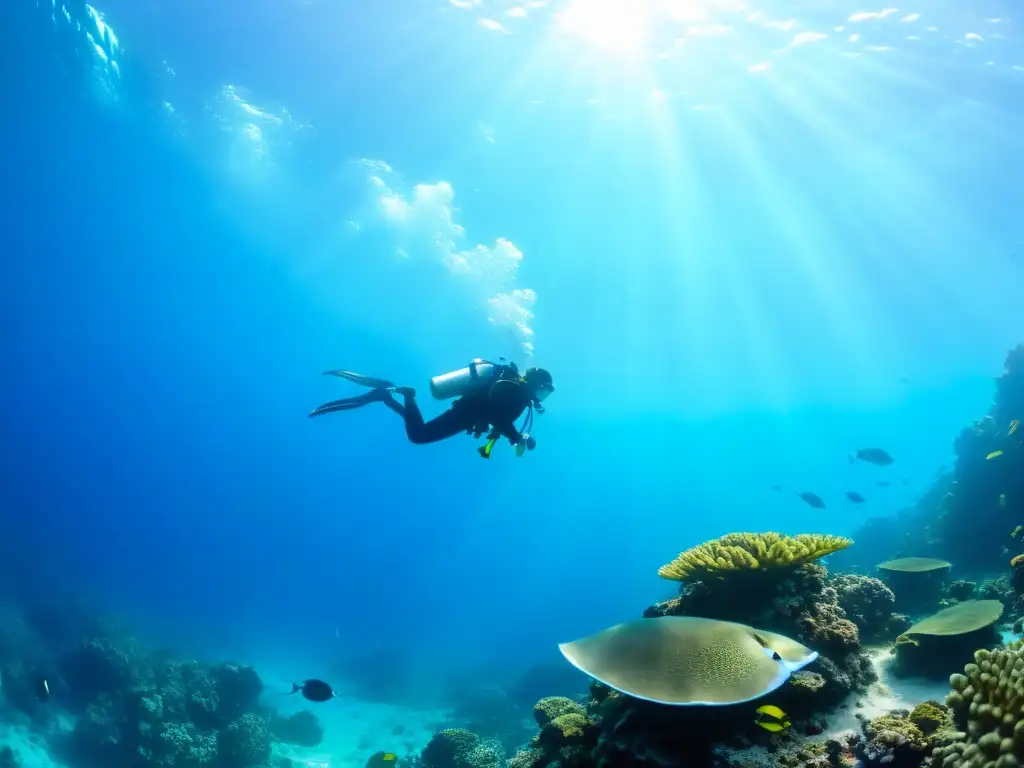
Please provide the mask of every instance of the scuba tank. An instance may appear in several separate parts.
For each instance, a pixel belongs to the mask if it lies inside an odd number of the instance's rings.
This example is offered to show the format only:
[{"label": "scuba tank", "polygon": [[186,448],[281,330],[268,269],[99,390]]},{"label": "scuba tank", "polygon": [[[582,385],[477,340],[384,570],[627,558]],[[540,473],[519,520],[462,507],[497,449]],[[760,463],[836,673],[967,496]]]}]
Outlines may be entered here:
[{"label": "scuba tank", "polygon": [[440,400],[445,400],[461,396],[476,390],[483,386],[497,381],[501,376],[506,366],[477,358],[465,367],[431,378],[430,383],[430,391],[434,398]]}]

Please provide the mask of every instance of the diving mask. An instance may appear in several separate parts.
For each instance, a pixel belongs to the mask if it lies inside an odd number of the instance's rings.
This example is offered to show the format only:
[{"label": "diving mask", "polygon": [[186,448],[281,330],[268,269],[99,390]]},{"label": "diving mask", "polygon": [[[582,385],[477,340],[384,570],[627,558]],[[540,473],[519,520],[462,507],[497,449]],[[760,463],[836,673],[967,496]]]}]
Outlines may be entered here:
[{"label": "diving mask", "polygon": [[534,393],[535,400],[539,403],[544,402],[548,396],[553,393],[555,389],[553,385],[545,383],[540,385],[535,388]]}]

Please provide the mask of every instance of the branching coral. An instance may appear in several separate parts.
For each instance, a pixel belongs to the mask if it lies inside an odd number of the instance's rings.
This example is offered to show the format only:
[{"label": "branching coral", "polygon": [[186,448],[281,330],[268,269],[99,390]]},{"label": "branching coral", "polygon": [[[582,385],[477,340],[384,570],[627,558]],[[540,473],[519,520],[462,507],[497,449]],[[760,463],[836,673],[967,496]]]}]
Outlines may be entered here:
[{"label": "branching coral", "polygon": [[682,552],[675,560],[659,569],[658,573],[662,578],[679,581],[706,579],[710,577],[723,577],[733,573],[802,565],[852,545],[852,540],[837,536],[814,534],[802,534],[792,537],[773,532],[763,533],[733,533]]}]

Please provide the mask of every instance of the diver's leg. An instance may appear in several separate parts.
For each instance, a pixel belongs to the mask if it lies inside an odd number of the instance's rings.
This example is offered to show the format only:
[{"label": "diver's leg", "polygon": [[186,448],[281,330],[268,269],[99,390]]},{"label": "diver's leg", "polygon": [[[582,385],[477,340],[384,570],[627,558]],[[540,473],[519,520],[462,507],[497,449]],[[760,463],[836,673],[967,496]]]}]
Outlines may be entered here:
[{"label": "diver's leg", "polygon": [[425,444],[441,441],[472,428],[474,425],[467,412],[454,408],[450,408],[438,416],[428,422],[424,422],[422,414],[415,399],[415,392],[411,390],[400,390],[404,396],[404,412],[395,410],[403,407],[393,400],[395,412],[402,412],[408,438],[413,444]]}]

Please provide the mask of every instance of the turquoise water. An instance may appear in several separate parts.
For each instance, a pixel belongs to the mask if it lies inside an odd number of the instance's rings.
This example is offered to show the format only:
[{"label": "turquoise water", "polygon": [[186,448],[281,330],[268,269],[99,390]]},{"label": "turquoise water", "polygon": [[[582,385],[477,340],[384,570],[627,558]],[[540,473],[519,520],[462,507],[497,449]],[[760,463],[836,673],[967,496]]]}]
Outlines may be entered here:
[{"label": "turquoise water", "polygon": [[[5,355],[2,406],[6,580],[18,594],[83,593],[146,635],[199,656],[245,658],[273,678],[319,675],[375,652],[400,661],[395,697],[418,701],[441,681],[559,661],[555,644],[625,619],[672,592],[655,570],[685,548],[736,529],[850,534],[866,519],[911,505],[950,456],[957,431],[985,412],[1006,351],[1020,341],[1023,45],[1010,2],[881,8],[828,4],[497,2],[484,1],[337,3],[318,0],[220,4],[111,1],[97,7],[6,2],[2,208],[6,231],[0,324]],[[428,397],[427,380],[481,356],[549,368],[557,386],[534,430],[538,449],[519,459],[505,443],[484,463],[469,436],[430,446],[408,445],[397,417],[377,406],[308,421],[310,408],[358,390],[320,372],[343,367],[416,387],[428,418],[446,407]],[[846,461],[851,450],[882,446],[897,458],[890,469]],[[826,509],[804,505],[800,491],[819,493]],[[862,507],[842,497],[850,489],[869,497]]]}]

